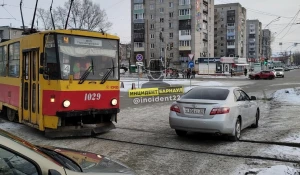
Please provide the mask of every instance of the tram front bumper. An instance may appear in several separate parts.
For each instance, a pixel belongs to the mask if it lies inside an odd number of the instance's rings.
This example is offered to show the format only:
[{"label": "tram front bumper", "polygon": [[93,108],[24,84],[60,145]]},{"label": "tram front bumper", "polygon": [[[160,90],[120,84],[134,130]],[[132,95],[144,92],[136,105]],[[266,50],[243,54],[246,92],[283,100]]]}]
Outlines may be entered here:
[{"label": "tram front bumper", "polygon": [[111,122],[105,122],[107,123],[93,124],[84,124],[81,126],[65,126],[59,127],[56,129],[52,129],[46,128],[45,131],[45,136],[49,138],[58,138],[71,137],[90,136],[97,134],[104,133],[116,128],[114,124]]}]

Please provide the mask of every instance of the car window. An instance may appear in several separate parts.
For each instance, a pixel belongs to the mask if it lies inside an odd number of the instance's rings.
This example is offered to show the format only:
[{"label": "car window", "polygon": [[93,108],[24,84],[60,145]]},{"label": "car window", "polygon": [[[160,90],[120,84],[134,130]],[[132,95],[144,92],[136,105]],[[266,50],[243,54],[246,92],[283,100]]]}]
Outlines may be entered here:
[{"label": "car window", "polygon": [[184,95],[183,95],[181,99],[197,99],[214,100],[226,100],[228,96],[229,92],[229,90],[227,89],[218,89],[212,88],[214,89],[208,88],[195,88],[191,90]]},{"label": "car window", "polygon": [[39,173],[35,165],[31,162],[23,158],[16,154],[5,149],[0,147],[0,174],[11,175],[39,175]]},{"label": "car window", "polygon": [[242,95],[244,100],[246,100],[250,101],[250,98],[249,97],[244,91],[240,90],[241,95]]},{"label": "car window", "polygon": [[235,96],[237,101],[244,101],[244,97],[245,96],[241,95],[240,91],[236,90],[235,89],[234,94]]}]

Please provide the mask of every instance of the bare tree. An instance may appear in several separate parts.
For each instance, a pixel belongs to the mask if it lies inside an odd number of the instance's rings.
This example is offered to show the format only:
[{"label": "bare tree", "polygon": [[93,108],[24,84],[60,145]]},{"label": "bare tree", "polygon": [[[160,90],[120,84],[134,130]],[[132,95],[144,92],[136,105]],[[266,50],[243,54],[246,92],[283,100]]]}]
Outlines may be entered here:
[{"label": "bare tree", "polygon": [[[100,5],[95,3],[91,0],[75,0],[72,6],[68,23],[68,28],[75,28],[96,31],[107,31],[112,27],[112,23],[107,20],[107,15],[105,10],[100,8]],[[53,10],[53,16],[56,28],[63,29],[65,25],[70,5],[70,0],[63,5],[64,6],[59,6]],[[37,13],[38,15],[38,19],[43,23],[45,30],[52,26],[50,13],[49,10],[39,9]]]}]

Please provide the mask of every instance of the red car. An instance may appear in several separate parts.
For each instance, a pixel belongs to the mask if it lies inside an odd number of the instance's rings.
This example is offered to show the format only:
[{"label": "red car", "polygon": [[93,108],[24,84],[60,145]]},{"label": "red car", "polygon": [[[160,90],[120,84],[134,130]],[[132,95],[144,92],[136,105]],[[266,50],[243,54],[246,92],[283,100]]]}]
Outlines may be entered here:
[{"label": "red car", "polygon": [[257,73],[253,73],[249,74],[249,78],[252,79],[274,79],[275,77],[274,73],[271,71],[261,71]]}]

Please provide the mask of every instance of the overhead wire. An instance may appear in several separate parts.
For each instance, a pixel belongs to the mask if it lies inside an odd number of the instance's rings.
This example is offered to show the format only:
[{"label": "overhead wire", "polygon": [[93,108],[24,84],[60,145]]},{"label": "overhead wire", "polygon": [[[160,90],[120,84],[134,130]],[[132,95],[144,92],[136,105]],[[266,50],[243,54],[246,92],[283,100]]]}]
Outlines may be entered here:
[{"label": "overhead wire", "polygon": [[[285,29],[289,27],[292,22],[293,24],[293,21],[295,21],[300,12],[300,10],[299,10],[291,21],[290,21],[288,25],[285,25],[287,26],[283,28],[280,32],[275,35],[278,36],[285,30]],[[288,31],[289,31],[291,27],[290,27]],[[282,36],[281,40],[283,38]]]}]

